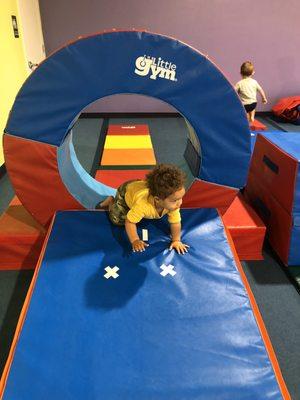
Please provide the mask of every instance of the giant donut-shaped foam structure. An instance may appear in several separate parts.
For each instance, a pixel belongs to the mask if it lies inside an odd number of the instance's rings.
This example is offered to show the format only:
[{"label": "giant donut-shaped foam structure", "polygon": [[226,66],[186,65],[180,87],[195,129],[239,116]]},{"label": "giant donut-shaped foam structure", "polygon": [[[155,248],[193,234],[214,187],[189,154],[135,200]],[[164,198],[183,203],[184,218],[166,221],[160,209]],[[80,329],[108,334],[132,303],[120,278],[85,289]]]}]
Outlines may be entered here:
[{"label": "giant donut-shaped foam structure", "polygon": [[[250,154],[250,132],[242,105],[232,86],[217,67],[204,55],[187,45],[175,39],[158,34],[136,31],[111,31],[80,39],[67,45],[50,56],[36,69],[26,81],[17,96],[5,130],[4,141],[4,150],[6,166],[18,197],[35,218],[43,224],[47,223],[55,211],[67,209],[82,208],[95,204],[108,194],[113,193],[113,189],[98,183],[93,184],[91,176],[87,184],[84,173],[80,174],[81,186],[80,193],[75,193],[61,173],[64,162],[58,163],[58,154],[68,154],[72,159],[72,143],[66,146],[67,136],[82,109],[99,98],[119,93],[135,93],[158,98],[170,104],[186,117],[195,130],[201,144],[202,164],[198,178],[208,182],[238,188],[245,184]],[[90,193],[85,196],[85,184]]]}]

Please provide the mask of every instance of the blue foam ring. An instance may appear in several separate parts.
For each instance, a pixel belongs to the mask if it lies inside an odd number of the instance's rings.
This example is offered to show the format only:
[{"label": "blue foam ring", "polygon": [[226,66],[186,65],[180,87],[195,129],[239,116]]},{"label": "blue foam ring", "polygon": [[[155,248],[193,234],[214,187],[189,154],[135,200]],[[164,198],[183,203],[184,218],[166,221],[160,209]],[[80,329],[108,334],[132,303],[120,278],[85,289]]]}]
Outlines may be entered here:
[{"label": "blue foam ring", "polygon": [[57,155],[58,167],[61,178],[65,186],[73,197],[83,206],[87,209],[94,209],[97,204],[108,196],[114,196],[116,192],[116,189],[103,184],[97,181],[90,176],[80,164],[76,155],[72,139],[72,130],[57,151]]},{"label": "blue foam ring", "polygon": [[[133,93],[157,98],[173,106],[191,123],[201,143],[202,153],[202,166],[198,177],[204,181],[239,188],[245,185],[250,157],[250,133],[245,111],[233,87],[218,68],[204,55],[185,44],[172,38],[147,32],[129,31],[109,32],[80,39],[59,50],[44,61],[29,77],[18,94],[5,130],[8,134],[60,146],[79,113],[89,104],[103,97],[123,93]],[[142,70],[143,65],[139,60],[144,57],[152,57],[155,63],[146,70]],[[162,75],[153,73],[152,68],[157,72],[159,65],[165,66]]]}]

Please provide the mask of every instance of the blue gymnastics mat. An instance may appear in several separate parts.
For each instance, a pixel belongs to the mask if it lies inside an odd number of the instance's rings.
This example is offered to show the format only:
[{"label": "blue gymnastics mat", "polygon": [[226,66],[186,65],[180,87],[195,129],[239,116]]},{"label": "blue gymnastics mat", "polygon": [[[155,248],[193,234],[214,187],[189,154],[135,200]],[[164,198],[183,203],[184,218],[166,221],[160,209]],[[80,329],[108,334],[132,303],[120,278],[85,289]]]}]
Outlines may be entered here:
[{"label": "blue gymnastics mat", "polygon": [[[4,400],[39,400],[43,399],[84,400],[176,400],[243,399],[251,400],[282,399],[282,395],[238,270],[234,260],[220,219],[214,209],[182,210],[183,226],[183,241],[191,246],[188,254],[180,255],[168,250],[169,240],[169,228],[166,220],[146,220],[138,228],[148,230],[150,247],[143,253],[132,253],[124,229],[111,225],[104,211],[73,211],[57,213],[12,363],[3,397]],[[103,276],[107,273],[113,275],[107,279]]]}]

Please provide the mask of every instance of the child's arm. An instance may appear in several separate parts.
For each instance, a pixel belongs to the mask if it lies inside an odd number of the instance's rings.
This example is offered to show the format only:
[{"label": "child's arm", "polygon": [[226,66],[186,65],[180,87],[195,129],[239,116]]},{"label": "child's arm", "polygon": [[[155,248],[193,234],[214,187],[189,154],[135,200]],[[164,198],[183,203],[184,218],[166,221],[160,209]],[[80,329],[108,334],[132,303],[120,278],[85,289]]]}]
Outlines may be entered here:
[{"label": "child's arm", "polygon": [[262,101],[265,105],[267,103],[267,99],[264,91],[260,85],[258,85],[257,89],[261,96],[262,100]]},{"label": "child's arm", "polygon": [[238,83],[236,83],[234,87],[236,92],[239,93],[240,87]]},{"label": "child's arm", "polygon": [[170,246],[169,249],[170,250],[174,248],[179,254],[183,254],[187,252],[189,247],[188,245],[182,243],[181,240],[181,224],[180,222],[178,223],[170,223],[171,237],[172,241]]},{"label": "child's arm", "polygon": [[141,240],[140,239],[138,235],[137,230],[136,224],[131,222],[126,218],[125,223],[125,229],[129,240],[132,246],[133,251],[144,251],[146,246],[147,248],[149,245]]}]

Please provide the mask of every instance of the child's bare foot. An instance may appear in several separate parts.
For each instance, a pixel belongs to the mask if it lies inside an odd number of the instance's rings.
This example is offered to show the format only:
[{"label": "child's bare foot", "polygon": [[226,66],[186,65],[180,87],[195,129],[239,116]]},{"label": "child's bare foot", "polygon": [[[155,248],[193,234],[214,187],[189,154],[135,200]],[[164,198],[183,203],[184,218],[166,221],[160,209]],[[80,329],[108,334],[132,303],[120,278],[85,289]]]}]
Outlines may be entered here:
[{"label": "child's bare foot", "polygon": [[97,204],[95,208],[98,209],[109,209],[110,205],[113,204],[114,200],[114,197],[112,196],[107,197],[104,201],[103,201]]}]

